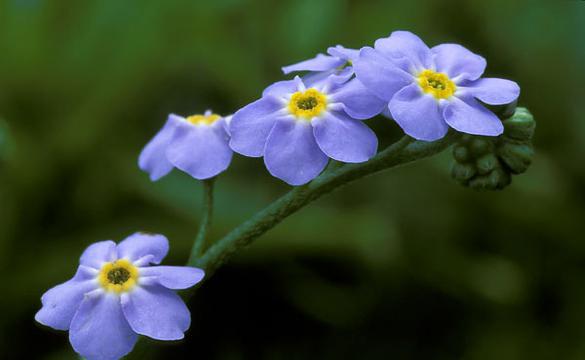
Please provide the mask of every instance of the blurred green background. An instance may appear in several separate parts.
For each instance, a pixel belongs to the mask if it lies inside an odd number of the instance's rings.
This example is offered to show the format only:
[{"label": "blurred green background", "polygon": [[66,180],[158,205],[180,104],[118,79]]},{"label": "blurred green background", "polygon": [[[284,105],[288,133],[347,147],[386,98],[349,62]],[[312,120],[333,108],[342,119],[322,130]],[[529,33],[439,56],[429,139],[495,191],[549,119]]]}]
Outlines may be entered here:
[{"label": "blurred green background", "polygon": [[[533,112],[537,120],[535,164],[503,192],[478,193],[457,185],[449,178],[450,153],[360,181],[310,205],[243,251],[201,288],[190,304],[194,321],[185,341],[152,347],[142,358],[260,359],[585,359],[585,109],[585,1],[515,1],[249,0],[167,1],[71,0],[0,0],[0,358],[54,359],[73,358],[66,334],[38,326],[33,319],[43,292],[73,275],[81,251],[92,242],[105,239],[120,240],[137,229],[167,234],[172,246],[167,265],[185,262],[200,213],[201,185],[178,171],[154,184],[136,167],[138,153],[172,112],[187,115],[210,108],[227,115],[258,97],[264,87],[282,78],[279,67],[303,60],[336,44],[359,48],[398,29],[413,30],[430,45],[455,41],[488,58],[488,75],[510,78],[522,84],[521,104]],[[264,170],[261,160],[238,157],[217,183],[217,208],[212,237],[218,238],[288,189]],[[398,127],[389,120],[375,119],[369,122],[385,145],[401,136]]]}]

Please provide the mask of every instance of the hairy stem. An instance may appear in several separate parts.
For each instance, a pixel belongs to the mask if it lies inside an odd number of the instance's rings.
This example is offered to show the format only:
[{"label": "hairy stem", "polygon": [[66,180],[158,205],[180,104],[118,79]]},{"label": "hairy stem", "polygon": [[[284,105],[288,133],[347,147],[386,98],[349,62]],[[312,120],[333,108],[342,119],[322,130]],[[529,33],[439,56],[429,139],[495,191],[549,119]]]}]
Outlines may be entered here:
[{"label": "hairy stem", "polygon": [[215,178],[211,178],[203,181],[203,189],[204,193],[202,217],[199,228],[198,233],[196,237],[189,257],[188,264],[193,264],[201,254],[205,246],[205,241],[211,224],[213,213],[213,194]]},{"label": "hairy stem", "polygon": [[239,249],[246,246],[289,216],[309,203],[343,185],[380,171],[434,155],[449,147],[458,137],[457,133],[451,132],[444,138],[435,142],[428,142],[414,141],[407,135],[365,163],[349,164],[327,171],[307,185],[296,187],[226,235],[207,250],[202,257],[190,259],[188,265],[204,268],[209,276],[224,262]]}]

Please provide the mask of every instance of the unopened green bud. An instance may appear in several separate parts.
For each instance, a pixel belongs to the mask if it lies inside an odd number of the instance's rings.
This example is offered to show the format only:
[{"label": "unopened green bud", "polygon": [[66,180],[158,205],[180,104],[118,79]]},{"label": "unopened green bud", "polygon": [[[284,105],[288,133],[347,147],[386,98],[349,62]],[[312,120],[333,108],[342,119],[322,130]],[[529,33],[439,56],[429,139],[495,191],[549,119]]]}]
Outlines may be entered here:
[{"label": "unopened green bud", "polygon": [[457,162],[462,163],[466,162],[471,160],[469,151],[467,147],[460,145],[458,145],[453,148],[453,156]]},{"label": "unopened green bud", "polygon": [[472,164],[467,164],[455,163],[452,168],[452,177],[457,181],[461,182],[465,182],[472,178],[476,173],[477,172],[475,168]]},{"label": "unopened green bud", "polygon": [[483,155],[491,151],[493,145],[492,144],[492,140],[488,138],[484,137],[475,137],[470,141],[469,146],[471,153],[476,157],[482,156]]},{"label": "unopened green bud", "polygon": [[488,153],[483,156],[478,159],[477,158],[476,164],[477,170],[480,175],[485,175],[492,171],[498,164],[498,160],[496,156],[492,153]]},{"label": "unopened green bud", "polygon": [[532,146],[528,144],[523,144],[505,143],[498,147],[498,155],[504,163],[510,170],[513,174],[520,174],[526,171],[532,162],[532,159],[534,155],[534,151]]},{"label": "unopened green bud", "polygon": [[532,115],[526,108],[521,107],[516,109],[516,111],[512,117],[503,121],[504,127],[504,131],[505,137],[512,139],[523,141],[528,141],[533,137],[536,124]]}]

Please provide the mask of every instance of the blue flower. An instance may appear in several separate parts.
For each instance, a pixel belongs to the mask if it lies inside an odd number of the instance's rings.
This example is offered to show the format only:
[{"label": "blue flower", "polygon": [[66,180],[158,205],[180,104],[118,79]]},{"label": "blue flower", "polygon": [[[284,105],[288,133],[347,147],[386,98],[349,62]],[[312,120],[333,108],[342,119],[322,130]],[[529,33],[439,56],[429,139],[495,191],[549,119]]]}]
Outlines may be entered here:
[{"label": "blue flower", "polygon": [[159,264],[166,255],[169,247],[167,239],[161,235],[137,233],[130,236],[117,245],[112,241],[103,241],[92,244],[81,255],[80,264],[73,278],[47,291],[41,298],[42,307],[35,316],[36,321],[58,330],[69,330],[69,339],[75,351],[88,360],[98,360],[117,359],[129,353],[137,340],[137,334],[144,335],[158,340],[173,340],[182,339],[190,324],[190,313],[183,301],[173,290],[189,288],[199,282],[205,274],[201,269],[179,266],[150,266],[154,264]]},{"label": "blue flower", "polygon": [[395,31],[390,37],[377,40],[374,48],[366,47],[361,50],[359,58],[354,61],[354,68],[358,79],[370,90],[386,102],[389,112],[405,133],[419,140],[432,141],[442,138],[450,127],[458,131],[476,135],[495,136],[502,134],[503,126],[499,118],[480,103],[499,105],[510,103],[518,99],[520,88],[515,82],[496,78],[481,78],[486,66],[486,60],[457,44],[442,44],[429,49],[422,40],[412,33],[404,31]]},{"label": "blue flower", "polygon": [[330,47],[327,51],[328,55],[318,54],[315,58],[307,60],[291,65],[283,67],[282,71],[286,74],[306,71],[310,72],[303,79],[304,83],[308,85],[332,76],[340,82],[344,82],[350,79],[354,74],[352,63],[359,57],[359,50],[343,48],[340,44],[335,47]]},{"label": "blue flower", "polygon": [[340,161],[354,163],[368,161],[377,151],[377,139],[373,131],[360,120],[370,118],[378,114],[383,109],[384,103],[368,91],[356,78],[340,85],[333,77],[309,87],[297,76],[294,80],[278,82],[265,89],[262,98],[246,106],[235,113],[230,125],[231,138],[230,145],[233,150],[246,156],[257,157],[263,156],[266,167],[272,175],[292,185],[301,185],[311,180],[321,172],[330,158]]},{"label": "blue flower", "polygon": [[195,115],[185,118],[174,114],[170,114],[165,125],[145,147],[142,151],[139,158],[139,167],[150,174],[151,180],[155,181],[166,175],[175,167],[200,180],[207,179],[215,176],[227,169],[232,159],[232,151],[229,147],[229,134],[227,130],[227,122],[225,118],[207,111],[204,115]]}]

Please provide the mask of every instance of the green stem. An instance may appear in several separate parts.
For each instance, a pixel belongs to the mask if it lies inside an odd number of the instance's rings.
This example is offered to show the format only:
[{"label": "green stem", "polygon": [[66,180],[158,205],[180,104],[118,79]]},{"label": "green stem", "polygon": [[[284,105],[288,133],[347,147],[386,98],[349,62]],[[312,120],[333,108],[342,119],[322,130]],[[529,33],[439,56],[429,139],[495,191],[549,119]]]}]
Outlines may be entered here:
[{"label": "green stem", "polygon": [[188,262],[188,264],[193,264],[201,254],[205,246],[205,241],[211,224],[213,212],[213,194],[215,177],[203,181],[203,189],[204,193],[202,217],[197,235],[192,248]]},{"label": "green stem", "polygon": [[444,150],[456,140],[458,133],[451,132],[444,138],[435,142],[429,142],[413,141],[410,137],[406,136],[366,162],[357,164],[348,164],[324,173],[307,185],[296,187],[229,233],[208,249],[202,257],[191,259],[188,265],[204,268],[209,276],[224,262],[239,249],[246,246],[289,216],[309,203],[343,185],[380,171],[434,155]]}]

